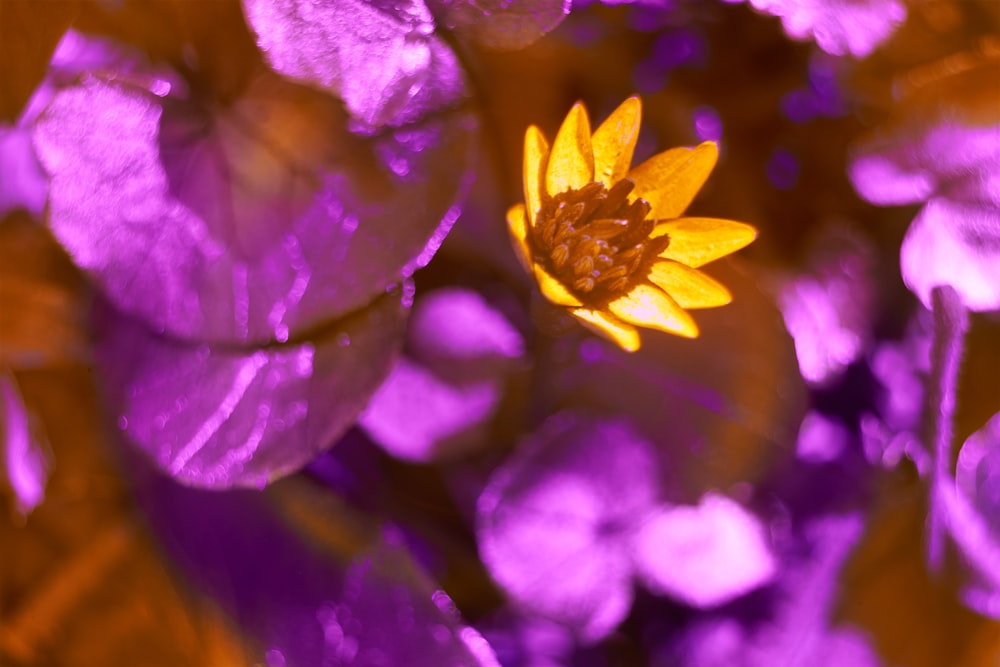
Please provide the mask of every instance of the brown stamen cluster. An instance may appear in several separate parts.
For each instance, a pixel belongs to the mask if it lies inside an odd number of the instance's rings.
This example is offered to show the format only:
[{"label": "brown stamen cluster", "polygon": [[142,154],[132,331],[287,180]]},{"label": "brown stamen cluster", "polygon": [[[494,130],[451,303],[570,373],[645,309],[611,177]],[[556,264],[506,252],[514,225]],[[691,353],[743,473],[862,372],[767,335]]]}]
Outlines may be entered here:
[{"label": "brown stamen cluster", "polygon": [[601,182],[592,182],[579,189],[570,189],[548,199],[538,212],[530,241],[534,255],[543,260],[546,269],[581,300],[594,301],[610,300],[624,293],[647,272],[650,263],[669,245],[669,237],[648,238],[656,222],[646,218],[652,208],[644,199],[628,202],[628,196],[634,187],[634,182],[624,178],[608,190]]}]

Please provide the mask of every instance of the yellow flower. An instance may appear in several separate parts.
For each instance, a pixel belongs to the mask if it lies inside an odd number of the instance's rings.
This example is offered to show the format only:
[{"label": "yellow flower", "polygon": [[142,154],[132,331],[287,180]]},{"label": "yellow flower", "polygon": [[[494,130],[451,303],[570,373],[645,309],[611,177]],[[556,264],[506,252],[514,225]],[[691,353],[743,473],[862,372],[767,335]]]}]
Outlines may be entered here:
[{"label": "yellow flower", "polygon": [[698,326],[686,310],[726,305],[733,298],[725,287],[696,268],[744,247],[756,238],[756,230],[748,224],[723,219],[680,217],[708,177],[718,158],[717,144],[707,141],[694,148],[675,148],[659,154],[629,170],[640,126],[641,102],[637,96],[626,99],[593,134],[585,107],[579,102],[568,113],[551,148],[539,128],[532,126],[526,131],[523,170],[525,202],[509,209],[507,219],[519,259],[535,278],[543,295],[551,302],[566,309],[584,325],[630,352],[641,347],[637,327],[647,327],[691,338],[698,337]]}]

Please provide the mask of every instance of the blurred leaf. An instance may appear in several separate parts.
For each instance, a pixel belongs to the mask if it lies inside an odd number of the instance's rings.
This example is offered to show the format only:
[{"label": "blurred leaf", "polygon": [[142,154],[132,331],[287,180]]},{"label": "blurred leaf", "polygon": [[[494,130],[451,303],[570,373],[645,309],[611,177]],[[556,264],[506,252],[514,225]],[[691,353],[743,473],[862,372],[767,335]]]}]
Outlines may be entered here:
[{"label": "blurred leaf", "polygon": [[470,175],[475,120],[466,112],[429,115],[422,123],[364,140],[349,135],[344,114],[334,99],[267,74],[258,79],[233,106],[210,113],[169,81],[150,71],[146,87],[99,77],[61,90],[35,127],[35,140],[42,163],[52,176],[48,223],[78,265],[88,271],[118,308],[143,318],[151,327],[185,338],[214,341],[279,342],[360,307],[429,260],[454,221]]},{"label": "blurred leaf", "polygon": [[65,364],[83,363],[91,357],[84,317],[87,288],[81,276],[47,230],[23,212],[15,212],[0,221],[0,366],[23,369]]},{"label": "blurred leaf", "polygon": [[347,430],[386,374],[401,343],[407,312],[398,292],[384,296],[368,308],[334,323],[308,340],[270,347],[242,348],[184,342],[156,335],[126,315],[108,309],[103,313],[97,353],[121,428],[161,469],[188,485],[219,489],[234,486],[261,486],[296,470],[332,444]]},{"label": "blurred leaf", "polygon": [[476,532],[481,558],[494,579],[517,607],[564,625],[586,644],[606,638],[627,617],[633,601],[633,536],[654,507],[660,490],[651,444],[639,435],[626,419],[605,418],[567,411],[550,418],[516,449],[515,453],[495,470],[477,502]]},{"label": "blurred leaf", "polygon": [[784,0],[748,0],[754,8],[781,18],[785,30],[790,37],[797,39],[813,38],[825,52],[839,56],[850,55],[860,59],[867,56],[887,38],[907,16],[906,5],[898,0],[816,0],[806,3]]},{"label": "blurred leaf", "polygon": [[830,615],[838,590],[839,575],[863,528],[862,518],[855,514],[818,516],[802,527],[801,543],[795,551],[785,554],[778,577],[772,586],[770,600],[764,595],[748,601],[743,609],[722,609],[697,618],[679,633],[669,633],[666,639],[669,659],[652,663],[658,667],[669,665],[696,665],[700,667],[772,667],[778,665],[785,667],[878,667],[882,665],[868,638],[855,627],[833,622]]},{"label": "blurred leaf", "polygon": [[765,533],[765,527],[757,517],[729,498],[711,492],[706,494],[696,506],[664,506],[646,518],[638,532],[634,554],[637,574],[648,589],[656,593],[673,597],[692,607],[707,609],[724,605],[772,582],[777,576],[778,564]]},{"label": "blurred leaf", "polygon": [[46,450],[46,443],[39,427],[25,406],[14,376],[0,367],[0,451],[4,458],[1,466],[3,486],[8,487],[13,492],[15,509],[24,516],[44,500],[45,488],[51,462]]},{"label": "blurred leaf", "polygon": [[284,480],[262,492],[234,491],[223,494],[189,490],[163,478],[140,473],[140,491],[146,508],[165,546],[191,582],[217,599],[227,613],[275,659],[290,665],[413,665],[417,667],[497,665],[490,649],[474,630],[462,625],[448,597],[431,582],[412,558],[396,530],[384,528],[350,508],[332,494],[301,477]]},{"label": "blurred leaf", "polygon": [[366,0],[346,0],[318,4],[305,0],[244,0],[245,13],[269,64],[278,72],[297,81],[314,85],[343,99],[352,116],[369,132],[386,125],[395,127],[420,121],[429,113],[453,106],[466,95],[466,82],[455,55],[440,37],[435,35],[433,19],[422,0],[405,0],[394,3]]},{"label": "blurred leaf", "polygon": [[79,10],[79,3],[75,0],[48,0],[42,3],[35,0],[3,0],[0,4],[0,105],[0,124],[7,122],[14,123],[37,86],[41,83],[56,45],[73,21]]},{"label": "blurred leaf", "polygon": [[518,368],[525,352],[523,337],[503,315],[474,290],[453,287],[433,290],[417,297],[407,331],[406,350],[359,418],[359,425],[380,446],[396,458],[418,462],[438,462],[463,457],[490,444],[489,426],[500,406],[505,385]]},{"label": "blurred leaf", "polygon": [[935,196],[924,207],[912,223],[902,244],[900,262],[902,274],[907,287],[917,295],[927,308],[931,308],[933,290],[942,285],[952,286],[960,296],[965,308],[975,311],[1000,311],[1000,208],[995,204],[969,204]]},{"label": "blurred leaf", "polygon": [[[8,212],[18,209],[25,209],[34,216],[41,218],[47,197],[48,181],[36,157],[32,144],[30,130],[22,117],[22,124],[11,127],[5,127],[0,123],[0,171],[3,175],[0,185],[0,220],[7,216]],[[31,115],[26,112],[25,116]]]}]

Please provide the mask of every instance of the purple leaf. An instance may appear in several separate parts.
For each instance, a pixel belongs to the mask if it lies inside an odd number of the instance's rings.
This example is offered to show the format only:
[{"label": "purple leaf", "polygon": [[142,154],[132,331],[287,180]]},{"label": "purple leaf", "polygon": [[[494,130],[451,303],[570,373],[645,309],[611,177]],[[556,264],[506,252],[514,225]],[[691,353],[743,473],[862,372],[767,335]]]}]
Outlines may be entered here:
[{"label": "purple leaf", "polygon": [[992,521],[992,529],[1000,541],[1000,413],[998,413],[980,430],[970,436],[960,450],[957,464],[956,479],[958,486],[966,496],[972,500],[975,507],[982,515]]},{"label": "purple leaf", "polygon": [[790,37],[801,40],[812,38],[826,52],[837,56],[850,55],[861,58],[868,55],[893,33],[896,28],[905,20],[907,13],[905,5],[897,0],[811,0],[804,2],[800,0],[748,0],[755,9],[780,17],[784,28]]},{"label": "purple leaf", "polygon": [[964,591],[966,603],[984,615],[1000,619],[1000,412],[981,429],[967,439],[959,453],[955,481],[945,475],[934,482],[934,492],[944,511],[944,522],[965,560],[972,570],[972,580]]},{"label": "purple leaf", "polygon": [[820,464],[834,461],[846,451],[851,442],[851,433],[841,421],[827,416],[813,409],[805,417],[801,425],[797,445],[797,455],[802,462],[813,464]]},{"label": "purple leaf", "polygon": [[635,560],[639,577],[651,591],[671,596],[695,607],[706,608],[724,604],[768,583],[776,574],[777,564],[768,544],[760,521],[735,502],[725,497],[710,493],[703,497],[698,506],[663,506],[646,516],[636,537]]},{"label": "purple leaf", "polygon": [[31,142],[30,132],[21,126],[5,126],[0,123],[0,173],[4,174],[0,182],[0,220],[9,212],[20,207],[37,217],[41,217],[47,193],[48,181],[37,160]]},{"label": "purple leaf", "polygon": [[347,132],[344,114],[334,99],[269,74],[259,77],[229,108],[201,109],[171,78],[132,75],[115,80],[92,76],[59,92],[35,128],[35,145],[52,181],[48,223],[78,265],[91,274],[115,306],[146,321],[154,329],[183,338],[230,342],[279,342],[367,304],[390,284],[428,262],[460,211],[455,202],[467,186],[475,123],[468,114],[457,112],[429,117],[423,123],[362,140]]},{"label": "purple leaf", "polygon": [[44,438],[31,425],[31,418],[18,389],[15,378],[8,372],[0,371],[0,450],[3,454],[4,480],[13,492],[17,511],[25,516],[44,500],[51,462],[45,450]]},{"label": "purple leaf", "polygon": [[512,50],[524,48],[558,26],[570,11],[572,0],[428,0],[428,6],[438,19],[448,28],[470,38],[485,48],[499,50]]},{"label": "purple leaf", "polygon": [[162,477],[145,474],[136,465],[132,475],[139,478],[138,491],[158,537],[180,571],[197,589],[212,597],[244,633],[249,655],[266,655],[268,665],[321,665],[330,667],[411,665],[415,667],[498,667],[491,649],[477,631],[463,624],[447,595],[434,584],[413,558],[396,529],[380,527],[319,486],[300,478],[291,478],[260,492],[209,493],[181,487]]},{"label": "purple leaf", "polygon": [[626,616],[632,603],[632,567],[629,540],[636,524],[654,504],[657,488],[651,447],[624,422],[564,413],[552,418],[495,473],[480,497],[477,508],[477,534],[482,560],[495,580],[518,606],[532,613],[555,620],[572,629],[583,641],[596,641],[611,632]]},{"label": "purple leaf", "polygon": [[795,277],[782,286],[780,304],[786,325],[794,339],[796,352],[803,378],[809,383],[822,386],[835,380],[864,352],[870,337],[875,303],[874,275],[875,269],[874,252],[869,241],[860,236],[828,228],[818,235],[808,261],[809,273]]},{"label": "purple leaf", "polygon": [[950,117],[921,116],[915,121],[889,128],[856,146],[848,171],[855,188],[864,199],[879,205],[896,205],[923,202],[937,192],[969,201],[990,201],[1000,206],[1000,186],[997,174],[1000,167],[1000,125],[984,126],[969,126]]},{"label": "purple leaf", "polygon": [[418,462],[441,460],[467,452],[485,440],[485,424],[494,413],[501,397],[500,384],[497,380],[488,379],[473,383],[450,384],[427,369],[402,357],[398,361],[359,418],[359,424],[374,442],[396,458]]},{"label": "purple leaf", "polygon": [[406,0],[394,3],[381,1],[343,0],[337,2],[315,3],[308,0],[243,0],[244,9],[249,25],[257,34],[259,47],[275,71],[294,80],[316,86],[343,99],[352,116],[366,132],[387,125],[396,127],[423,120],[428,114],[454,105],[466,95],[466,83],[456,57],[443,41],[434,34],[434,21],[422,0]]},{"label": "purple leaf", "polygon": [[949,285],[955,289],[968,309],[976,311],[1000,310],[1000,207],[987,204],[973,204],[936,197],[928,202],[912,223],[902,243],[900,264],[904,281],[908,288],[918,296],[927,308],[931,308],[931,293],[936,286]]},{"label": "purple leaf", "polygon": [[348,428],[387,372],[402,339],[406,312],[397,294],[384,296],[369,308],[338,321],[311,341],[252,349],[183,342],[156,335],[127,316],[106,311],[97,351],[119,420],[119,426],[161,469],[188,485],[217,489],[238,486],[259,486],[300,468],[333,443]]},{"label": "purple leaf", "polygon": [[406,356],[400,358],[359,419],[359,424],[376,443],[392,455],[405,460],[427,462],[460,456],[488,443],[488,427],[501,401],[505,384],[524,353],[524,339],[504,316],[475,291],[463,288],[442,288],[417,297],[407,334]]},{"label": "purple leaf", "polygon": [[969,116],[970,110],[957,107],[925,112],[908,121],[901,122],[858,146],[848,170],[855,187],[863,197],[876,204],[928,202],[909,228],[901,250],[901,268],[905,284],[930,308],[930,294],[936,286],[950,285],[958,292],[967,308],[978,312],[1000,308],[1000,184],[1000,127],[991,113],[990,124],[970,125],[955,119]]},{"label": "purple leaf", "polygon": [[690,667],[722,667],[732,665],[744,667],[769,667],[776,665],[791,667],[878,667],[880,662],[870,643],[862,633],[850,627],[837,627],[832,620],[837,595],[839,574],[850,551],[860,536],[862,524],[858,516],[827,516],[810,523],[806,528],[804,538],[809,553],[804,556],[790,556],[780,565],[774,585],[779,593],[771,609],[754,608],[748,623],[721,611],[700,617],[684,630],[669,637],[657,659],[651,663],[657,667],[680,664]]},{"label": "purple leaf", "polygon": [[408,334],[409,343],[416,357],[429,364],[478,363],[491,363],[501,366],[507,366],[524,355],[524,339],[504,315],[492,306],[478,292],[463,288],[442,288],[421,296],[415,304]]}]

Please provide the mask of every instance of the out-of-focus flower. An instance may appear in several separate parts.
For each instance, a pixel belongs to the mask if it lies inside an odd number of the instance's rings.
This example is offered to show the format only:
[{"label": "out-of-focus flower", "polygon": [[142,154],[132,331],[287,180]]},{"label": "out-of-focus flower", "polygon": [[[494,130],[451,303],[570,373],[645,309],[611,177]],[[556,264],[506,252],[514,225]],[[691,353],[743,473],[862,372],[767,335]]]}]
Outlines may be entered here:
[{"label": "out-of-focus flower", "polygon": [[907,13],[906,6],[898,0],[748,0],[754,8],[781,18],[784,29],[790,37],[801,40],[812,38],[826,52],[836,56],[850,55],[861,58],[871,53],[905,20]]},{"label": "out-of-focus flower", "polygon": [[775,564],[759,521],[731,499],[708,493],[695,507],[664,504],[654,447],[622,419],[601,419],[568,412],[553,417],[496,472],[478,500],[477,534],[483,561],[495,579],[521,609],[563,623],[587,643],[602,638],[618,625],[631,608],[633,578],[654,593],[671,596],[697,608],[715,608],[767,583],[775,573]]},{"label": "out-of-focus flower", "polygon": [[533,125],[526,131],[523,169],[525,204],[514,205],[506,215],[516,251],[524,266],[534,274],[543,295],[591,329],[632,352],[641,346],[637,327],[647,327],[687,337],[697,337],[698,327],[686,309],[721,307],[732,299],[728,289],[696,268],[748,245],[756,236],[756,230],[747,224],[721,219],[680,217],[705,181],[716,163],[719,151],[713,141],[695,147],[670,149],[629,170],[640,126],[641,102],[637,96],[624,101],[592,135],[586,108],[578,102],[563,121],[551,149],[541,131]]}]

